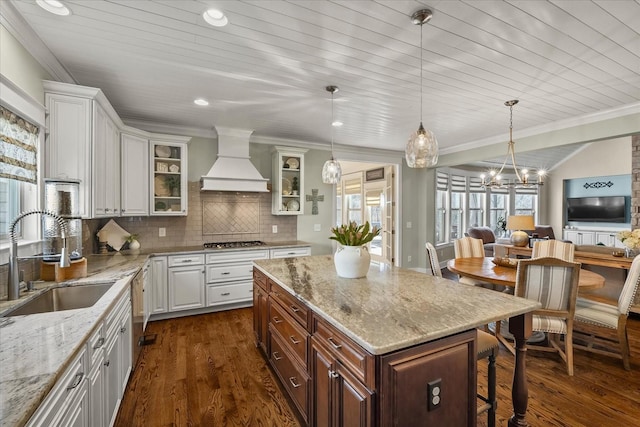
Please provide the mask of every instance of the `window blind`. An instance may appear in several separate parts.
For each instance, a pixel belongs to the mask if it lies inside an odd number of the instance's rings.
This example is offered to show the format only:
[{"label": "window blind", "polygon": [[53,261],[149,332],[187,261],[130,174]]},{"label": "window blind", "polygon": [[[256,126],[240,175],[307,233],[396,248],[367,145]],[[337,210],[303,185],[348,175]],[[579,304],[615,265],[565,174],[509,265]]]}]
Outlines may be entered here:
[{"label": "window blind", "polygon": [[449,179],[449,175],[446,173],[441,172],[437,172],[437,190],[445,191],[448,189]]},{"label": "window blind", "polygon": [[39,127],[31,123],[4,107],[0,107],[0,177],[18,180],[34,184],[37,184],[37,147]]},{"label": "window blind", "polygon": [[458,192],[465,192],[466,190],[466,177],[464,176],[455,175],[451,175],[450,179],[451,187],[451,191]]},{"label": "window blind", "polygon": [[361,183],[360,179],[355,179],[353,180],[348,180],[345,182],[344,191],[345,195],[361,194]]}]

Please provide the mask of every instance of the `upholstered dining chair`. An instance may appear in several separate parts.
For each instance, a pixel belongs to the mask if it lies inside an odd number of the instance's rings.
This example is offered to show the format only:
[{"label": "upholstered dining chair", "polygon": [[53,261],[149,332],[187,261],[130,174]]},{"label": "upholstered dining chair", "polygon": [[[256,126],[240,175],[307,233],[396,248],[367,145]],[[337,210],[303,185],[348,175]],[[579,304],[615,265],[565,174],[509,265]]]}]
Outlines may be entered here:
[{"label": "upholstered dining chair", "polygon": [[[495,364],[499,349],[499,343],[495,336],[478,329],[476,346],[477,352],[477,360],[487,359],[487,396],[477,393],[477,397],[485,403],[477,406],[477,416],[487,411],[487,427],[495,427],[495,420],[497,403],[496,394],[496,369]],[[433,276],[442,278],[442,274],[436,250],[434,246],[429,242],[426,243],[427,259],[427,269]]]},{"label": "upholstered dining chair", "polygon": [[626,327],[629,311],[639,287],[640,271],[640,254],[633,260],[618,300],[617,306],[583,298],[577,298],[575,314],[575,321],[586,323],[595,326],[595,330],[602,328],[616,331],[618,344],[620,352],[611,351],[611,344],[616,344],[615,340],[592,333],[583,334],[582,332],[577,333],[576,337],[587,336],[587,345],[574,344],[574,347],[600,354],[621,358],[625,369],[630,371],[630,351]]},{"label": "upholstered dining chair", "polygon": [[[455,258],[485,257],[485,252],[483,242],[483,240],[471,237],[464,237],[454,241],[454,250]],[[459,282],[470,285],[494,287],[494,286],[481,281],[462,276],[459,278]]]},{"label": "upholstered dining chair", "polygon": [[[533,312],[533,331],[539,331],[547,333],[549,346],[539,346],[527,344],[529,349],[557,352],[566,363],[568,375],[573,376],[573,325],[577,299],[579,272],[581,264],[551,257],[524,259],[519,261],[516,277],[515,292],[516,296],[539,301],[543,306]],[[565,335],[564,345],[563,347],[557,335]]]},{"label": "upholstered dining chair", "polygon": [[574,260],[575,245],[572,243],[555,240],[545,240],[543,241],[536,241],[533,246],[531,258],[535,258],[552,257],[561,259],[566,261],[573,262]]}]

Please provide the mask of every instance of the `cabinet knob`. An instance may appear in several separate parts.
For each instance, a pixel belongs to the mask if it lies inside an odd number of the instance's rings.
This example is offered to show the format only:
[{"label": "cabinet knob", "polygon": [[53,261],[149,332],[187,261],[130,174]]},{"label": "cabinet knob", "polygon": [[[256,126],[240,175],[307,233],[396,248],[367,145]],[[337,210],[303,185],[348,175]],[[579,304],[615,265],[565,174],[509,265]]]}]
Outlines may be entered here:
[{"label": "cabinet knob", "polygon": [[125,333],[126,331],[126,327],[122,327],[120,330],[121,333]]}]

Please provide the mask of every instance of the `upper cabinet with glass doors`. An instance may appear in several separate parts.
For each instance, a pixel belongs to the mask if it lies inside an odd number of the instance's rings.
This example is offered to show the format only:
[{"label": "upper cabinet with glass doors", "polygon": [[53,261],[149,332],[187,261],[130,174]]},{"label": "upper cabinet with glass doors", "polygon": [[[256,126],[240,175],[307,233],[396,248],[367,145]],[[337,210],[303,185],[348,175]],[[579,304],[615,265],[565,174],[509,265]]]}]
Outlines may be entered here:
[{"label": "upper cabinet with glass doors", "polygon": [[309,150],[287,147],[281,147],[277,146],[273,148],[272,201],[272,214],[277,215],[302,215],[304,211],[304,154]]},{"label": "upper cabinet with glass doors", "polygon": [[151,173],[150,210],[151,215],[164,216],[187,216],[187,144],[188,138],[177,137],[171,140],[150,140]]}]

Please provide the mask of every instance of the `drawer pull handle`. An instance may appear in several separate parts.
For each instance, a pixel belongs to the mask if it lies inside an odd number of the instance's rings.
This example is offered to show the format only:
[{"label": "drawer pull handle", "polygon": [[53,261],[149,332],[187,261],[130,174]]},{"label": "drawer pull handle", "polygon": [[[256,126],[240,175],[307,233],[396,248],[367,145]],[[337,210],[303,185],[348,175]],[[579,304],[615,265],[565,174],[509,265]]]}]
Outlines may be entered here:
[{"label": "drawer pull handle", "polygon": [[289,339],[290,337],[291,342],[295,345],[299,344],[301,342],[300,340],[296,340],[294,336],[290,336]]},{"label": "drawer pull handle", "polygon": [[295,252],[288,252],[288,255],[295,255]]},{"label": "drawer pull handle", "polygon": [[251,289],[250,288],[249,293],[253,293],[253,289]]},{"label": "drawer pull handle", "polygon": [[72,384],[65,389],[68,390],[72,390],[76,388],[80,383],[82,380],[84,376],[84,373],[82,372],[78,372],[80,373],[77,373]]},{"label": "drawer pull handle", "polygon": [[93,349],[97,349],[101,347],[104,343],[106,338],[102,337],[96,342],[96,344],[93,348]]},{"label": "drawer pull handle", "polygon": [[296,313],[300,311],[300,309],[296,306],[295,305],[291,305],[290,307],[294,313]]},{"label": "drawer pull handle", "polygon": [[337,344],[334,342],[332,337],[329,337],[328,340],[332,346],[336,349],[341,349],[342,347],[342,345],[341,344]]},{"label": "drawer pull handle", "polygon": [[278,316],[274,316],[272,319],[275,324],[278,324],[284,322],[277,317]]},{"label": "drawer pull handle", "polygon": [[184,259],[180,262],[185,263],[189,263],[194,261],[191,259]]},{"label": "drawer pull handle", "polygon": [[338,378],[339,376],[339,374],[332,370],[329,370],[328,373],[329,378]]},{"label": "drawer pull handle", "polygon": [[296,377],[290,377],[289,380],[293,387],[296,388],[300,387],[301,385],[302,384],[296,383]]},{"label": "drawer pull handle", "polygon": [[229,272],[222,272],[221,275],[228,275],[232,273]]},{"label": "drawer pull handle", "polygon": [[273,356],[274,360],[278,361],[282,359],[283,358],[278,356],[278,352],[273,352]]},{"label": "drawer pull handle", "polygon": [[230,295],[230,292],[225,292],[221,293],[221,296],[226,296]]}]

